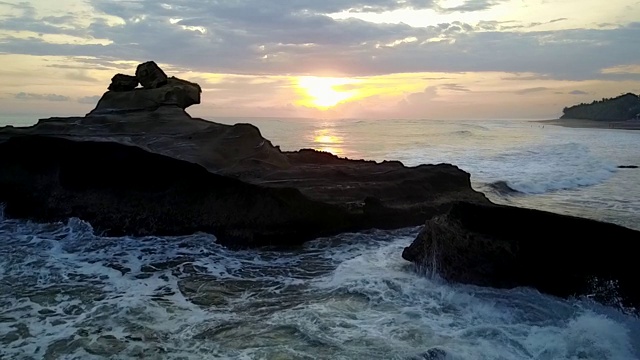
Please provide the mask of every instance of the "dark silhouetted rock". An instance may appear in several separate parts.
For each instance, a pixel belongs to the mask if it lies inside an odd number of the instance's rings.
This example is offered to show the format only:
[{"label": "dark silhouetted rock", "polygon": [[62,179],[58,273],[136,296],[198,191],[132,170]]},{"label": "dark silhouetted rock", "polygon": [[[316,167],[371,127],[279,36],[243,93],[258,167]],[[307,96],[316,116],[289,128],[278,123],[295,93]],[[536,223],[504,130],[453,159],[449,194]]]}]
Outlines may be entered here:
[{"label": "dark silhouetted rock", "polygon": [[136,76],[141,85],[146,89],[154,89],[166,85],[168,80],[167,76],[161,68],[153,61],[149,61],[141,64],[137,66],[136,72]]},{"label": "dark silhouetted rock", "polygon": [[635,165],[621,165],[619,166],[618,167],[618,168],[625,169],[636,169],[639,167]]},{"label": "dark silhouetted rock", "polygon": [[199,165],[148,152],[139,148],[111,142],[82,142],[50,137],[25,136],[13,138],[0,144],[0,200],[6,203],[6,216],[25,217],[41,221],[49,221],[78,216],[110,235],[187,234],[202,231],[214,233],[223,244],[239,246],[264,245],[280,245],[298,242],[317,236],[347,230],[350,217],[337,207],[310,200],[294,189],[277,189],[261,187],[209,172]]},{"label": "dark silhouetted rock", "polygon": [[[76,141],[55,137],[22,135],[10,138],[0,144],[0,201],[6,204],[5,216],[53,222],[75,216],[88,221],[98,230],[109,235],[178,235],[203,231],[215,234],[221,243],[233,247],[278,245],[283,246],[297,245],[316,237],[370,228],[393,228],[414,225],[420,220],[443,211],[452,198],[474,198],[483,202],[484,197],[470,188],[467,174],[449,164],[411,169],[394,164],[390,167],[370,162],[345,163],[316,172],[292,166],[304,186],[297,187],[294,176],[275,186],[257,175],[274,165],[252,167],[254,175],[235,173],[234,169],[246,169],[250,162],[238,167],[229,158],[211,159],[220,165],[219,174],[215,174],[200,165],[99,138],[94,141]],[[351,205],[364,195],[373,196],[388,189],[393,191],[379,198],[376,211],[368,211],[366,207]],[[242,125],[238,131],[229,126],[219,130],[239,134],[246,129]],[[404,182],[408,181],[407,190],[392,190]],[[197,154],[185,150],[184,156],[194,158]],[[422,192],[410,182],[423,183]],[[318,183],[317,192],[309,186],[311,181]],[[452,185],[458,177],[464,186]],[[347,186],[354,186],[357,190],[349,191]],[[389,174],[378,178],[379,173]]]},{"label": "dark silhouetted rock", "polygon": [[96,107],[89,115],[100,115],[104,114],[143,111],[152,111],[157,109],[161,106],[175,106],[181,109],[184,109],[192,105],[200,103],[201,87],[197,84],[175,78],[168,79],[167,84],[159,88],[151,89],[144,88],[121,92],[119,91],[110,91],[105,93],[99,101]]},{"label": "dark silhouetted rock", "polygon": [[126,91],[130,91],[134,89],[138,86],[138,81],[137,77],[123,74],[116,74],[112,79],[110,84],[107,90],[118,92]]},{"label": "dark silhouetted rock", "polygon": [[603,303],[629,306],[640,307],[640,288],[638,284],[636,247],[640,239],[640,232],[617,225],[530,209],[465,202],[453,205],[448,213],[434,217],[427,221],[424,228],[413,243],[403,251],[403,258],[417,264],[426,272],[435,272],[450,281],[500,288],[531,287],[548,294],[564,297],[579,295],[588,295]]}]

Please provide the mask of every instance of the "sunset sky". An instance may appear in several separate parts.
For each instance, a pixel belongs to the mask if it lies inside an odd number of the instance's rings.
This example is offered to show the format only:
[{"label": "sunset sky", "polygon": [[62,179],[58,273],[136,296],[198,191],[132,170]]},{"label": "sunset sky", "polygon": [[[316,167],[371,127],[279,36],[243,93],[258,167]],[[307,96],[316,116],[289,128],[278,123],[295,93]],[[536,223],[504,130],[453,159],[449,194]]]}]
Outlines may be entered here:
[{"label": "sunset sky", "polygon": [[640,0],[274,0],[38,0],[26,1],[0,0],[0,114],[81,115],[91,110],[116,72],[133,74],[138,63],[153,59],[169,74],[200,83],[203,89],[203,103],[188,110],[191,114],[204,117],[239,116],[346,118],[412,118],[453,119],[556,118],[564,106],[629,92],[640,93]]}]

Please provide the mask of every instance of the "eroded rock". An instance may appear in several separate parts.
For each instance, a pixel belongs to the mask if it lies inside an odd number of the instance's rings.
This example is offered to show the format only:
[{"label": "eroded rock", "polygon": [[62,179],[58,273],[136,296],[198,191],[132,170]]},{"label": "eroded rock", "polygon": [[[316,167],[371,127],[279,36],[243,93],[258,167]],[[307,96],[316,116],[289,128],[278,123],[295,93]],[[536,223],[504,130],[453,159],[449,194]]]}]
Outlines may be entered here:
[{"label": "eroded rock", "polygon": [[110,84],[108,90],[117,92],[130,91],[134,89],[138,86],[139,82],[136,76],[127,75],[123,74],[116,74],[112,79]]},{"label": "eroded rock", "polygon": [[155,89],[165,85],[168,80],[167,76],[161,68],[153,61],[149,61],[138,65],[136,72],[136,77],[142,86],[146,89]]},{"label": "eroded rock", "polygon": [[199,85],[175,78],[168,80],[167,84],[161,87],[152,89],[137,89],[130,91],[110,91],[105,93],[99,101],[96,107],[89,115],[96,115],[140,111],[152,111],[157,109],[162,106],[173,106],[184,109],[192,105],[200,103],[200,94],[201,90]]}]

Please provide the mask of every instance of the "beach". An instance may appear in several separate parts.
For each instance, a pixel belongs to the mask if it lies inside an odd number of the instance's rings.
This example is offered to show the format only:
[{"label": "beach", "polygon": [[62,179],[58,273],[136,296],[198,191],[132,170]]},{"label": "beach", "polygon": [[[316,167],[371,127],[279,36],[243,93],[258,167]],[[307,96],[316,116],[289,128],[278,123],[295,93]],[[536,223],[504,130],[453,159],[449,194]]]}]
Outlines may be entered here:
[{"label": "beach", "polygon": [[550,125],[555,125],[573,128],[596,128],[611,129],[634,130],[640,130],[640,120],[616,121],[602,121],[579,119],[554,119],[550,120],[538,120],[534,122]]}]

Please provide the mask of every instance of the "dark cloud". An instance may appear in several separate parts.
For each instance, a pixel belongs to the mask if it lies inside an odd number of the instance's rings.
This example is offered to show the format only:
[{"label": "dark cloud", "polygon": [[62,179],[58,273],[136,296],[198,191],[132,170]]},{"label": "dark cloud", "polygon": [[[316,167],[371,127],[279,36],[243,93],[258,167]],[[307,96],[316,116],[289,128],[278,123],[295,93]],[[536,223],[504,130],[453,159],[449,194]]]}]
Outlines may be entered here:
[{"label": "dark cloud", "polygon": [[76,21],[76,17],[70,14],[62,16],[47,16],[38,18],[34,7],[27,2],[23,2],[16,4],[12,4],[0,1],[0,8],[6,5],[20,14],[16,16],[7,16],[0,19],[0,29],[4,30],[19,31],[29,31],[41,34],[60,34],[84,37],[88,35],[85,29],[68,26]]},{"label": "dark cloud", "polygon": [[570,92],[569,93],[569,94],[574,95],[586,95],[590,93],[584,91],[578,90],[574,90]]},{"label": "dark cloud", "polygon": [[[518,73],[534,73],[542,77],[577,80],[590,79],[613,79],[614,74],[601,74],[601,69],[637,61],[637,48],[632,46],[640,36],[640,23],[613,28],[526,32],[515,30],[536,25],[487,21],[474,26],[459,22],[416,28],[403,24],[377,24],[355,19],[336,20],[326,14],[338,12],[384,11],[404,8],[445,10],[439,8],[435,0],[360,0],[234,1],[174,0],[169,5],[153,0],[124,1],[88,0],[98,14],[120,17],[123,24],[114,25],[96,18],[89,27],[68,26],[69,17],[37,17],[28,4],[14,5],[22,14],[15,19],[0,19],[0,29],[10,30],[25,29],[37,32],[80,36],[90,39],[109,39],[110,45],[51,44],[38,37],[27,38],[5,37],[0,44],[0,53],[71,56],[75,60],[104,69],[129,67],[114,61],[120,60],[141,61],[154,60],[181,69],[208,72],[246,74],[325,74],[357,76],[413,72],[453,72],[498,71]],[[498,1],[468,0],[455,11],[473,11],[496,5]],[[563,21],[561,17],[550,22]]]},{"label": "dark cloud", "polygon": [[514,92],[515,94],[522,95],[533,93],[546,91],[550,89],[546,88],[547,87],[534,87],[532,88],[528,88],[519,90]]},{"label": "dark cloud", "polygon": [[58,102],[65,101],[69,101],[71,97],[55,94],[40,94],[20,92],[20,93],[15,94],[14,98],[18,100],[30,100],[51,101]]}]

